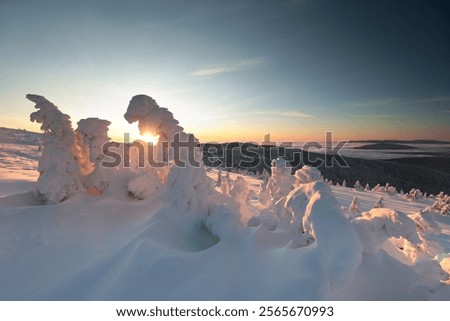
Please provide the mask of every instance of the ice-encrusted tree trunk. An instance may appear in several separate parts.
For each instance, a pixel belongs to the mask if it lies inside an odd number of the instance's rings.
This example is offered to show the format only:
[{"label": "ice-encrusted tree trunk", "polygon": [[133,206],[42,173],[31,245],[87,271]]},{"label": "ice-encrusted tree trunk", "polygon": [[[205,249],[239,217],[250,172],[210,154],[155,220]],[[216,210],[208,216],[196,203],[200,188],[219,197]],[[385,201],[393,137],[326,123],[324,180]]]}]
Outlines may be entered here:
[{"label": "ice-encrusted tree trunk", "polygon": [[[186,148],[180,148],[176,161],[172,150],[167,153],[169,170],[163,199],[166,206],[171,206],[177,208],[177,211],[182,213],[189,212],[199,216],[207,216],[207,198],[210,186],[205,169],[201,161],[201,152],[197,145],[192,151]],[[165,141],[170,144],[174,143],[176,136],[180,142],[197,141],[192,135],[188,135],[179,124],[170,111],[166,108],[159,106],[153,98],[145,95],[137,95],[132,98],[128,106],[127,111],[124,116],[129,123],[138,122],[139,129],[142,135],[149,133],[159,137],[158,145]],[[192,160],[197,160],[197,166],[194,166]],[[195,155],[190,155],[191,151]],[[184,162],[184,166],[180,165]]]},{"label": "ice-encrusted tree trunk", "polygon": [[30,120],[41,124],[41,130],[44,131],[43,143],[44,149],[38,167],[40,174],[37,183],[37,195],[45,204],[52,204],[62,202],[79,191],[82,186],[80,178],[79,153],[76,142],[76,138],[69,116],[63,113],[52,103],[42,96],[32,94],[28,94],[26,98],[35,103],[35,108],[38,110],[30,114]]},{"label": "ice-encrusted tree trunk", "polygon": [[109,184],[112,172],[101,166],[102,161],[104,158],[103,147],[110,139],[108,136],[108,128],[111,123],[107,120],[96,118],[88,118],[79,120],[76,132],[81,153],[81,168],[84,175],[82,180],[85,187],[89,189],[94,189],[98,192],[103,192]]}]

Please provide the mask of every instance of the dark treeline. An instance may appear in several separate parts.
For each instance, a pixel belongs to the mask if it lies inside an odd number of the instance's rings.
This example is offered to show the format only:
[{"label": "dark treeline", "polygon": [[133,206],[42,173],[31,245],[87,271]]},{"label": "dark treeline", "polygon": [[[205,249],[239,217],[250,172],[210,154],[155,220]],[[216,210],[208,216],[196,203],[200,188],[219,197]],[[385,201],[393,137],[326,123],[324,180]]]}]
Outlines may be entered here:
[{"label": "dark treeline", "polygon": [[377,184],[389,184],[396,187],[398,191],[402,190],[406,192],[414,188],[418,188],[424,192],[436,194],[442,191],[450,195],[450,158],[443,157],[437,158],[432,157],[424,158],[407,158],[388,160],[371,160],[358,158],[342,157],[338,155],[327,155],[303,151],[299,149],[241,143],[234,142],[223,144],[202,144],[204,163],[209,166],[227,169],[240,169],[247,170],[257,173],[262,173],[264,169],[271,173],[271,161],[278,157],[282,157],[290,162],[294,171],[305,165],[311,165],[319,168],[325,178],[341,184],[345,180],[348,186],[353,186],[358,179],[362,185],[369,184],[372,188]]}]

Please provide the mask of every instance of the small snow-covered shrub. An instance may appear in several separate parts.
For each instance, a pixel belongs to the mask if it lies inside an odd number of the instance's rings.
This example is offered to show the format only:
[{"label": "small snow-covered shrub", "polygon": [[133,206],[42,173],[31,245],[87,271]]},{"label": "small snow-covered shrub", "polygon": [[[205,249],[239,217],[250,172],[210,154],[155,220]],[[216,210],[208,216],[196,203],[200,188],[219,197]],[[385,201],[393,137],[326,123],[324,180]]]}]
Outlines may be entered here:
[{"label": "small snow-covered shrub", "polygon": [[154,171],[148,171],[144,174],[137,175],[129,180],[127,184],[128,195],[132,198],[138,199],[139,200],[143,200],[147,199],[162,189],[162,185],[159,180]]},{"label": "small snow-covered shrub", "polygon": [[416,244],[420,242],[415,223],[406,215],[390,209],[382,208],[376,208],[366,212],[351,221],[356,229],[364,247],[365,252],[372,253],[380,249],[380,246],[388,239],[392,237],[399,238],[403,237],[410,242]]}]

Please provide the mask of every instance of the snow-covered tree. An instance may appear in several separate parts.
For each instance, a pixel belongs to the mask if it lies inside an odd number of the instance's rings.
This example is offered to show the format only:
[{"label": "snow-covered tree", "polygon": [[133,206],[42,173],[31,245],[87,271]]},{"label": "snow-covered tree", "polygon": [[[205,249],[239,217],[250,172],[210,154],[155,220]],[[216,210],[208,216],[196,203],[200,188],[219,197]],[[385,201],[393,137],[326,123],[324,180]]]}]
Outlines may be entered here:
[{"label": "snow-covered tree", "polygon": [[243,176],[237,176],[231,188],[229,193],[232,198],[239,203],[243,203],[247,202],[248,194],[249,196],[249,191],[247,183]]},{"label": "snow-covered tree", "polygon": [[[229,191],[230,187],[229,180],[227,179],[223,179],[225,180],[222,180],[220,188],[222,193],[225,195],[229,195]],[[228,171],[227,172],[228,174]]]},{"label": "snow-covered tree", "polygon": [[397,190],[395,186],[389,186],[386,191],[389,195],[393,195],[397,194]]},{"label": "snow-covered tree", "polygon": [[[208,202],[206,202],[211,186],[206,175],[206,171],[201,161],[202,157],[200,149],[197,146],[192,149],[180,148],[176,151],[171,151],[178,153],[176,160],[174,154],[168,152],[169,171],[167,175],[167,185],[164,192],[164,202],[167,206],[171,206],[177,208],[177,212],[184,213],[188,212],[197,216],[201,216],[205,217],[207,213]],[[192,135],[185,133],[179,123],[168,109],[159,106],[153,98],[145,95],[137,95],[131,99],[124,117],[130,123],[137,122],[142,136],[149,133],[155,136],[159,136],[159,142],[166,142],[173,144],[176,138],[181,142],[198,143],[198,140]]]},{"label": "snow-covered tree", "polygon": [[222,183],[222,171],[220,167],[217,174],[217,178],[216,183],[215,185],[220,188]]},{"label": "snow-covered tree", "polygon": [[378,184],[373,188],[372,187],[372,191],[375,192],[380,192],[381,190],[381,186],[382,185]]},{"label": "snow-covered tree", "polygon": [[315,167],[305,165],[301,167],[303,168],[297,170],[294,175],[295,179],[295,180],[294,184],[296,188],[302,184],[309,183],[322,180],[320,171]]},{"label": "snow-covered tree", "polygon": [[349,212],[354,214],[355,213],[359,212],[360,211],[359,206],[359,201],[357,197],[354,197],[351,204],[350,204],[349,208]]},{"label": "snow-covered tree", "polygon": [[271,199],[270,195],[266,187],[266,184],[263,182],[260,183],[260,188],[257,195],[258,195],[259,202],[263,205],[266,205],[270,203]]},{"label": "snow-covered tree", "polygon": [[413,189],[410,191],[411,199],[416,200],[423,197],[423,193],[419,190],[421,189]]},{"label": "snow-covered tree", "polygon": [[364,190],[367,191],[371,191],[369,184],[367,183],[365,186]]},{"label": "snow-covered tree", "polygon": [[290,163],[282,158],[277,158],[272,161],[272,165],[271,169],[272,173],[267,184],[267,188],[273,200],[275,201],[288,194],[292,189],[294,178],[292,174],[291,175],[292,169]]},{"label": "snow-covered tree", "polygon": [[179,126],[179,122],[174,118],[172,113],[166,108],[159,106],[153,98],[146,95],[137,95],[131,98],[127,111],[124,116],[126,120],[130,123],[138,122],[138,125],[141,135],[152,134],[150,135],[159,136],[159,141],[172,142],[175,134],[183,132],[183,128]]},{"label": "snow-covered tree", "polygon": [[94,189],[99,192],[103,192],[109,184],[111,177],[111,171],[101,166],[102,161],[104,158],[103,148],[104,144],[110,140],[108,136],[108,128],[111,123],[106,120],[95,118],[87,118],[79,121],[76,131],[79,147],[81,151],[81,156],[80,160],[83,176],[83,185],[89,189]]},{"label": "snow-covered tree", "polygon": [[264,181],[267,185],[267,183],[270,177],[270,175],[266,169],[264,168],[260,176],[260,179]]},{"label": "snow-covered tree", "polygon": [[52,103],[42,96],[30,94],[26,98],[35,103],[36,112],[31,113],[30,120],[41,124],[41,130],[44,130],[43,143],[44,149],[38,167],[40,174],[37,183],[37,195],[44,203],[51,204],[62,202],[79,191],[82,186],[80,178],[79,153],[76,142],[76,137],[69,116],[63,113]]},{"label": "snow-covered tree", "polygon": [[374,204],[374,208],[382,208],[384,207],[383,200],[384,200],[382,196],[380,196],[377,201],[375,205]]},{"label": "snow-covered tree", "polygon": [[228,171],[226,171],[225,178],[227,181],[229,187],[231,186],[233,182],[232,181],[231,177],[230,176],[230,172]]},{"label": "snow-covered tree", "polygon": [[361,184],[359,180],[358,179],[355,183],[354,188],[357,191],[364,191],[364,187]]}]

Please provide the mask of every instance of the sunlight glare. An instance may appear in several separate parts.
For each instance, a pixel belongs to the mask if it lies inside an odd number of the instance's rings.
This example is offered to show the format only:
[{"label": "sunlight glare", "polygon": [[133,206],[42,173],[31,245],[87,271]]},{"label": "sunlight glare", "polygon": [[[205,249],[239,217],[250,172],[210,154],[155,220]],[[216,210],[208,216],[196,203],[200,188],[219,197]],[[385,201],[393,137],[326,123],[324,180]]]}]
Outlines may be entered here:
[{"label": "sunlight glare", "polygon": [[157,144],[159,139],[159,135],[153,135],[149,133],[144,133],[146,134],[142,135],[143,140],[144,140],[149,143],[153,143],[155,145]]}]

